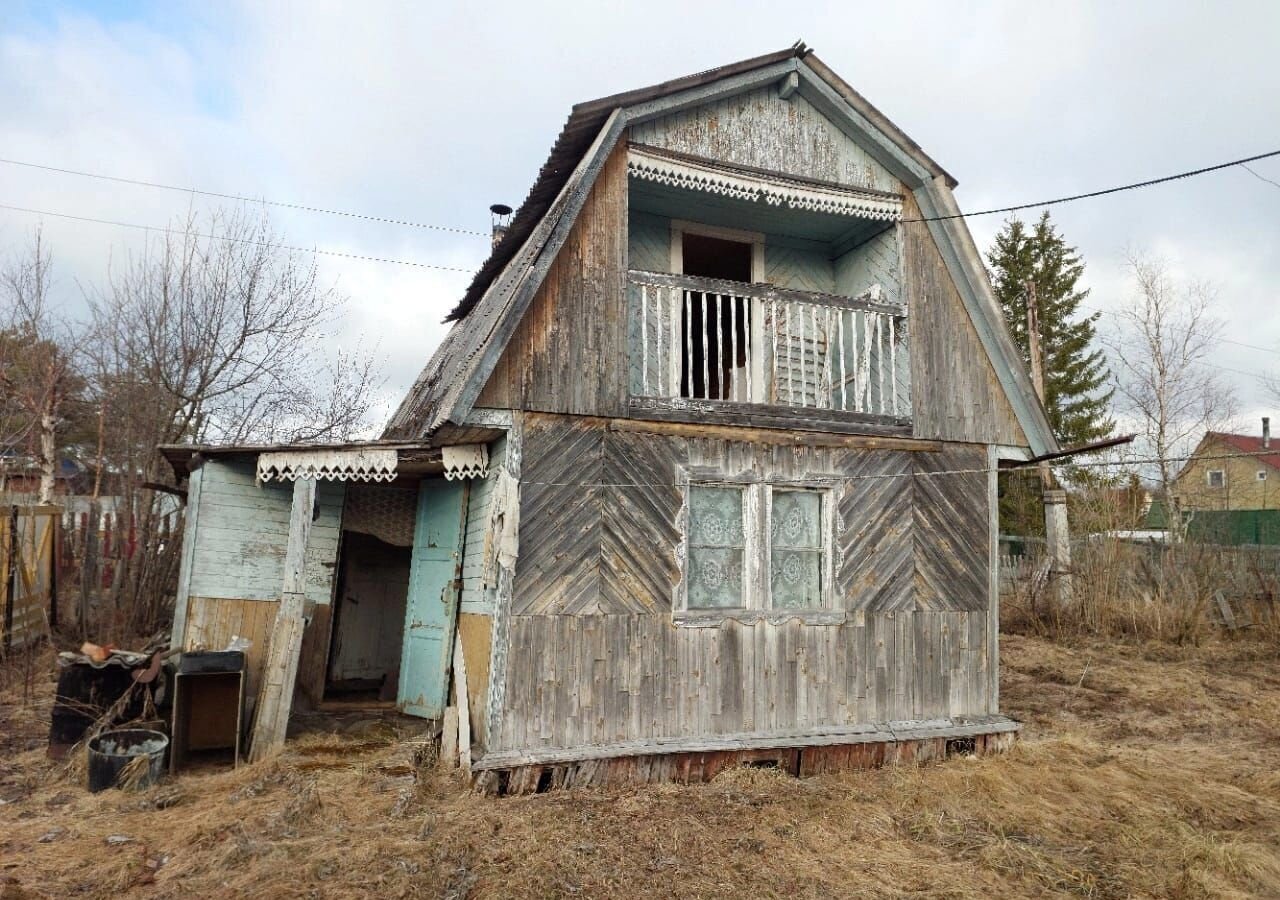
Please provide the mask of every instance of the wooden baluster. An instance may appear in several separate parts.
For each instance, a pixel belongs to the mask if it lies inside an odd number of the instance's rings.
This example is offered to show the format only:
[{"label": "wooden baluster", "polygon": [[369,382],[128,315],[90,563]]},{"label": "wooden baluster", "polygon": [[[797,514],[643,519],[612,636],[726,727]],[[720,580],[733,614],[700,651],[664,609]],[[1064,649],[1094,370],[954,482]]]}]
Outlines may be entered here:
[{"label": "wooden baluster", "polygon": [[803,308],[800,308],[798,317],[798,338],[800,387],[799,400],[798,404],[793,393],[792,403],[803,407],[805,403],[806,376],[805,367],[806,356],[805,349],[805,332]]},{"label": "wooden baluster", "polygon": [[716,338],[715,342],[717,383],[717,399],[723,400],[728,399],[725,382],[725,337],[723,333],[723,295],[716,292],[714,312],[716,328]]},{"label": "wooden baluster", "polygon": [[642,392],[644,396],[649,396],[649,380],[648,376],[649,368],[648,337],[648,298],[647,285],[641,284],[642,318],[641,324],[642,352]]},{"label": "wooden baluster", "polygon": [[655,293],[655,303],[657,320],[655,332],[657,377],[657,387],[656,392],[657,396],[668,396],[665,389],[663,371],[669,367],[664,353],[663,338],[666,320],[664,294],[660,287]]},{"label": "wooden baluster", "polygon": [[875,336],[877,351],[877,376],[879,391],[879,411],[882,415],[887,411],[885,377],[886,368],[883,341],[883,314],[877,314],[875,318],[876,323]]},{"label": "wooden baluster", "polygon": [[710,396],[709,385],[709,375],[710,369],[709,365],[708,316],[708,308],[707,295],[704,291],[701,296],[702,332],[701,336],[703,373],[703,382],[700,397],[707,400]]},{"label": "wooden baluster", "polygon": [[688,386],[687,395],[691,397],[695,396],[694,387],[693,349],[692,326],[692,291],[684,290],[683,295],[683,313],[686,351],[685,356],[686,364],[682,367],[687,373]]},{"label": "wooden baluster", "polygon": [[867,412],[872,412],[870,377],[871,345],[871,323],[869,319],[869,313],[863,312],[862,316],[863,332],[863,344],[861,364],[859,370],[860,392],[864,392],[864,407]]},{"label": "wooden baluster", "polygon": [[737,314],[739,298],[735,295],[729,295],[729,303],[730,319],[729,323],[730,333],[730,346],[731,352],[728,370],[731,381],[730,395],[732,400],[736,402],[740,400],[737,374],[738,360]]},{"label": "wooden baluster", "polygon": [[895,416],[899,415],[898,386],[896,363],[896,351],[895,318],[891,316],[888,319],[889,353],[890,363],[890,379],[892,399],[892,412]]},{"label": "wooden baluster", "polygon": [[770,300],[771,313],[768,326],[772,336],[771,387],[773,395],[773,402],[777,402],[779,390],[780,375],[781,371],[779,357],[779,339],[780,325],[778,313],[778,305],[776,300]]},{"label": "wooden baluster", "polygon": [[840,409],[848,411],[846,358],[845,329],[846,310],[841,309],[837,311],[840,370]]}]

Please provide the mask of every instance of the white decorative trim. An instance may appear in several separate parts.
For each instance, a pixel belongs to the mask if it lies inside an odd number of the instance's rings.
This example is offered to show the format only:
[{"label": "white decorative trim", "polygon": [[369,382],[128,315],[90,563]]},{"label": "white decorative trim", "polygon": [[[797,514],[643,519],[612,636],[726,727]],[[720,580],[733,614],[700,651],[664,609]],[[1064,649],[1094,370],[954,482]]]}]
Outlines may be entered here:
[{"label": "white decorative trim", "polygon": [[632,147],[628,152],[628,170],[631,177],[669,185],[684,189],[695,190],[796,209],[882,221],[899,221],[902,215],[902,203],[900,199],[850,188],[812,184],[779,176],[766,175],[686,158],[678,159]]},{"label": "white decorative trim", "polygon": [[308,479],[336,481],[389,482],[396,478],[398,455],[395,449],[363,448],[265,452],[258,454],[257,481],[262,482]]},{"label": "white decorative trim", "polygon": [[442,450],[445,479],[456,480],[468,478],[485,478],[488,474],[489,459],[487,444],[471,444],[467,445],[445,446]]}]

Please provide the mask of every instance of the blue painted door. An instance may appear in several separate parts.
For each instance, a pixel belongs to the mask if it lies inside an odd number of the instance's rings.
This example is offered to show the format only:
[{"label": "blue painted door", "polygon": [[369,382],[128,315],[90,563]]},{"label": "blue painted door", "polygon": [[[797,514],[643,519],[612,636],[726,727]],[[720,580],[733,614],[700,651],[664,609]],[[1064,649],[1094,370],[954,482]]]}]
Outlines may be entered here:
[{"label": "blue painted door", "polygon": [[454,638],[454,628],[461,583],[461,571],[467,485],[465,481],[449,481],[442,479],[424,479],[420,487],[416,517],[398,692],[398,706],[407,714],[427,718],[440,718],[445,706]]}]

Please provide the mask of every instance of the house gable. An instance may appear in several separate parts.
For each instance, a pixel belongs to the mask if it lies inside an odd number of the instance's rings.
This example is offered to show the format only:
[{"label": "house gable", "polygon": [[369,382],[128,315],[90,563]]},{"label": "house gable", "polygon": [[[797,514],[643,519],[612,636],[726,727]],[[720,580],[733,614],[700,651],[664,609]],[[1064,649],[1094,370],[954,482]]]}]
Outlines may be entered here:
[{"label": "house gable", "polygon": [[[682,89],[659,86],[652,97],[636,96],[636,104],[616,106],[554,201],[516,253],[503,268],[474,300],[465,300],[461,320],[392,419],[388,435],[427,434],[447,421],[461,421],[476,404],[565,244],[599,177],[627,133],[666,144],[732,154],[745,165],[788,163],[762,127],[753,142],[738,140],[757,111],[784,124],[784,131],[806,140],[806,163],[838,178],[893,182],[915,196],[940,259],[969,319],[964,337],[986,362],[983,378],[993,373],[1002,401],[985,397],[950,418],[1012,413],[1018,427],[995,426],[1000,441],[1029,446],[1035,454],[1056,450],[1057,444],[993,296],[979,256],[950,194],[951,179],[889,122],[816,59],[801,53]],[[595,308],[595,315],[622,316],[622,308]],[[561,327],[563,339],[583,340],[586,336]],[[574,402],[561,411],[588,412],[585,405]],[[581,116],[608,99],[574,109]],[[614,414],[607,403],[590,411],[596,414]],[[571,370],[576,377],[596,378],[594,371]],[[511,360],[507,358],[506,390],[510,398]],[[497,402],[500,388],[486,393],[485,402]],[[593,347],[587,355],[612,352],[606,347]],[[571,252],[581,253],[584,245],[580,239]],[[615,387],[605,372],[604,387]],[[620,105],[634,95],[616,97]]]}]

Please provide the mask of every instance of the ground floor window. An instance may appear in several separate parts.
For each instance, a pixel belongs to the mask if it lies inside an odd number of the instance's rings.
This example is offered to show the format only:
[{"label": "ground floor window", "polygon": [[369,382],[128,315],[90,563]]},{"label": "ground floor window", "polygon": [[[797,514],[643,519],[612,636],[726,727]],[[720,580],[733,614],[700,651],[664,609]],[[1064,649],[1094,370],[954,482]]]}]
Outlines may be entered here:
[{"label": "ground floor window", "polygon": [[692,610],[796,609],[815,610],[831,607],[830,557],[832,541],[830,495],[827,489],[764,483],[730,484],[690,481],[687,497],[685,608]]}]

